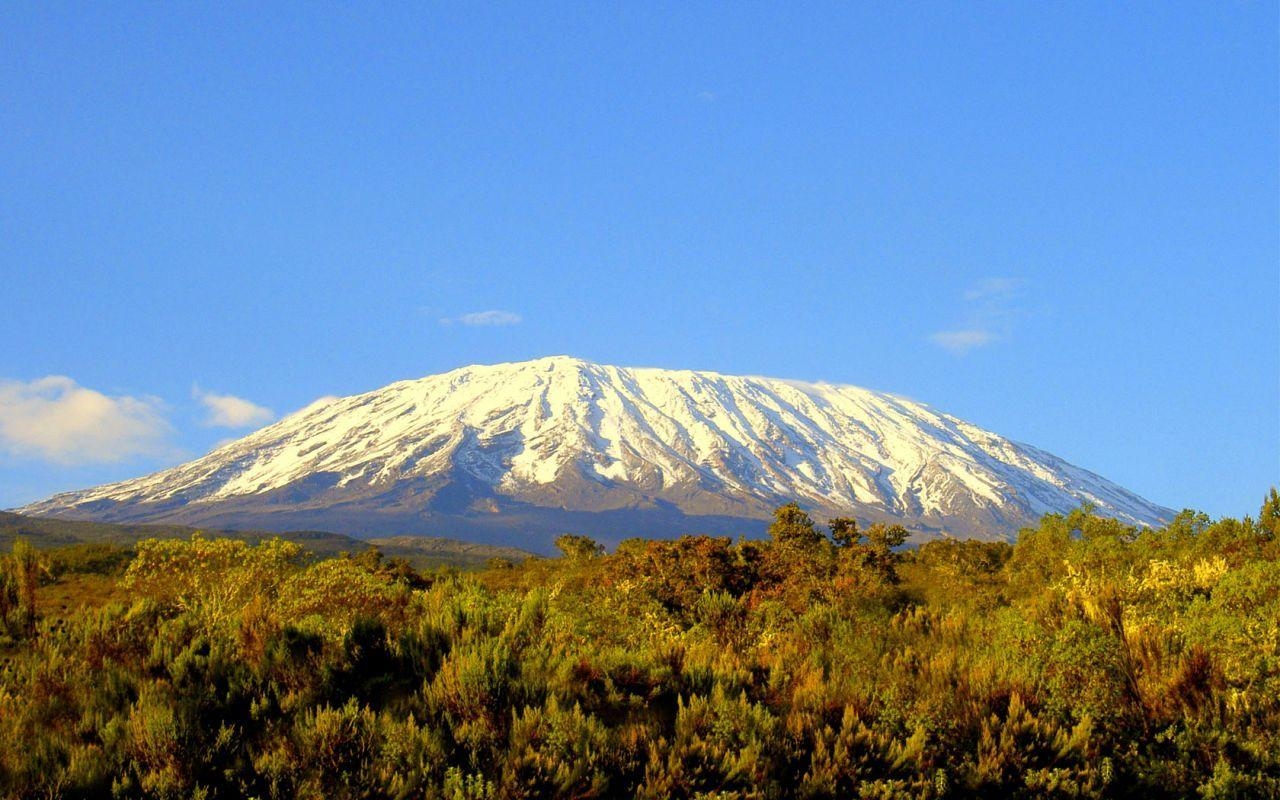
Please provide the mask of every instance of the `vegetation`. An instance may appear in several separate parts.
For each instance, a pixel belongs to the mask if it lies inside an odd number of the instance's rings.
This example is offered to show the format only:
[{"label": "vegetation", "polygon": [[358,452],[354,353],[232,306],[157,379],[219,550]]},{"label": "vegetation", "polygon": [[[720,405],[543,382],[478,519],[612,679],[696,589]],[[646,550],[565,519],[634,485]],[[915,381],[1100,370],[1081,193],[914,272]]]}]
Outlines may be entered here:
[{"label": "vegetation", "polygon": [[[1280,796],[1280,498],[1272,492],[1257,520],[1219,520],[1186,511],[1161,530],[1138,530],[1084,511],[1047,517],[1012,544],[941,540],[904,552],[904,529],[833,519],[827,536],[794,504],[779,509],[767,542],[694,536],[672,541],[627,540],[609,555],[584,536],[562,538],[563,559],[497,562],[486,572],[424,574],[375,552],[317,561],[292,542],[191,538],[142,541],[124,555],[109,549],[38,552],[18,542],[0,571],[0,794],[11,797],[641,798],[1259,797]],[[46,597],[79,586],[95,589],[62,613]]]},{"label": "vegetation", "polygon": [[[448,566],[463,568],[481,567],[494,558],[518,563],[533,554],[519,548],[486,545],[439,537],[399,536],[365,539],[321,531],[274,532],[255,530],[217,530],[204,534],[256,544],[275,538],[282,538],[300,545],[310,554],[323,558],[364,551],[372,545],[389,557],[400,558],[421,569]],[[22,515],[0,511],[0,547],[8,549],[19,539],[24,539],[39,549],[71,549],[78,545],[102,547],[123,551],[146,539],[184,539],[201,532],[194,528],[172,525],[115,524]]]}]

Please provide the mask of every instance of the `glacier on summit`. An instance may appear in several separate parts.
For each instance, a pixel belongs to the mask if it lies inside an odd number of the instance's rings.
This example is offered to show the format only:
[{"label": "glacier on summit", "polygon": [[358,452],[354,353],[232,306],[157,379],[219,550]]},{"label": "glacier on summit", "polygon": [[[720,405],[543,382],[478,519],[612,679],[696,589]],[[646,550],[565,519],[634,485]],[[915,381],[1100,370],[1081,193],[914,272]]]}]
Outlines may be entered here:
[{"label": "glacier on summit", "polygon": [[816,513],[902,522],[923,533],[1006,538],[1047,512],[1065,512],[1085,504],[1130,524],[1160,524],[1172,513],[1084,469],[908,399],[851,386],[689,371],[606,366],[563,356],[516,363],[470,366],[345,398],[322,398],[296,413],[196,460],[137,479],[55,496],[19,510],[24,513],[106,521],[146,521],[278,529],[308,527],[355,534],[413,532],[527,543],[570,529],[615,540],[632,535],[668,535],[687,532],[756,533],[772,507],[792,499]]}]

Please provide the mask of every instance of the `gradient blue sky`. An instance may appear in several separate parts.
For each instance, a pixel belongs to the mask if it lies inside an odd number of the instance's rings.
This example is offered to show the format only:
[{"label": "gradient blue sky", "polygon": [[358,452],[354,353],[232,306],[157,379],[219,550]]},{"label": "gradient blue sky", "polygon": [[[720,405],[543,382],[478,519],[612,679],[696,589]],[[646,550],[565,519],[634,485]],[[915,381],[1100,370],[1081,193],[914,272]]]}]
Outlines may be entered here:
[{"label": "gradient blue sky", "polygon": [[566,353],[601,362],[829,380],[904,394],[1099,472],[1160,503],[1230,516],[1256,512],[1265,488],[1280,480],[1280,141],[1276,3],[1057,3],[781,4],[452,4],[378,7],[300,4],[2,4],[0,15],[0,508],[169,465],[325,394],[350,394],[463,365]]}]

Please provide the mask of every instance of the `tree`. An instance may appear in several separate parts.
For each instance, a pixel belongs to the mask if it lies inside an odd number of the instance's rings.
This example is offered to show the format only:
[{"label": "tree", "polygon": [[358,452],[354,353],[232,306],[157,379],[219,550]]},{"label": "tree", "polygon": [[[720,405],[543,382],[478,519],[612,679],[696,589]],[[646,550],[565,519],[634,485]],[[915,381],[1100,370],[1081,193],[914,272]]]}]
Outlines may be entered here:
[{"label": "tree", "polygon": [[36,595],[41,565],[35,550],[26,539],[19,537],[14,542],[11,554],[0,572],[0,624],[4,624],[15,634],[25,636],[34,635],[37,616]]},{"label": "tree", "polygon": [[777,545],[792,546],[808,549],[822,543],[825,539],[817,530],[814,522],[794,501],[774,509],[774,519],[767,531]]},{"label": "tree", "polygon": [[278,593],[283,583],[298,569],[302,551],[298,544],[275,538],[251,545],[243,541],[220,538],[209,539],[196,532],[189,540],[173,539],[145,539],[136,544],[136,555],[125,573],[122,585],[181,611],[193,611],[210,625],[238,620],[245,606],[257,595],[279,601]]},{"label": "tree", "polygon": [[372,544],[365,550],[353,556],[349,554],[347,557],[354,563],[373,573],[379,572],[382,567],[384,556],[381,550],[376,544]]},{"label": "tree", "polygon": [[604,547],[588,536],[571,534],[563,534],[556,539],[554,544],[566,558],[576,561],[589,559],[597,557],[604,553]]},{"label": "tree", "polygon": [[767,528],[772,540],[762,551],[759,562],[757,587],[767,596],[780,599],[795,612],[809,606],[828,585],[830,574],[834,566],[834,549],[827,540],[817,529],[812,519],[796,503],[792,502],[774,509],[774,522]]},{"label": "tree", "polygon": [[1272,487],[1262,506],[1259,514],[1258,527],[1261,531],[1263,536],[1270,539],[1280,538],[1280,495],[1275,487]]},{"label": "tree", "polygon": [[904,544],[910,533],[901,524],[887,525],[880,523],[876,523],[869,527],[865,535],[869,546],[873,552],[882,555],[888,555],[892,549]]},{"label": "tree", "polygon": [[865,531],[860,531],[855,519],[842,517],[830,520],[829,525],[832,532],[832,538],[840,548],[839,559],[847,575],[870,572],[886,583],[895,585],[898,581],[896,567],[899,557],[894,548],[901,546],[910,534],[902,525],[871,524]]},{"label": "tree", "polygon": [[856,519],[847,517],[840,517],[829,520],[828,526],[831,531],[831,538],[838,546],[847,548],[856,544],[861,536]]},{"label": "tree", "polygon": [[862,564],[875,572],[888,584],[897,584],[899,579],[896,568],[900,556],[893,550],[905,542],[910,533],[901,525],[887,525],[883,523],[875,523],[867,528],[863,536],[867,542],[856,547],[862,551]]}]

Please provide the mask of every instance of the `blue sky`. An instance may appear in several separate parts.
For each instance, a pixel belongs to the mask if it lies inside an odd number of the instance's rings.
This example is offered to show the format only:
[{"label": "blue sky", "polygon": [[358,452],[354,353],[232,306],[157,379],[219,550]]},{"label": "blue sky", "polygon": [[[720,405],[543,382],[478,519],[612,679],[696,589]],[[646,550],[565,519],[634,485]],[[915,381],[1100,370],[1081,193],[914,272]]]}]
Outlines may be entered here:
[{"label": "blue sky", "polygon": [[289,4],[3,4],[0,13],[0,508],[169,465],[327,394],[349,394],[471,363],[566,353],[601,362],[828,380],[905,394],[1096,471],[1162,504],[1233,516],[1256,512],[1265,488],[1280,481],[1280,112],[1275,3],[1025,4],[761,4],[416,4],[366,8]]}]

